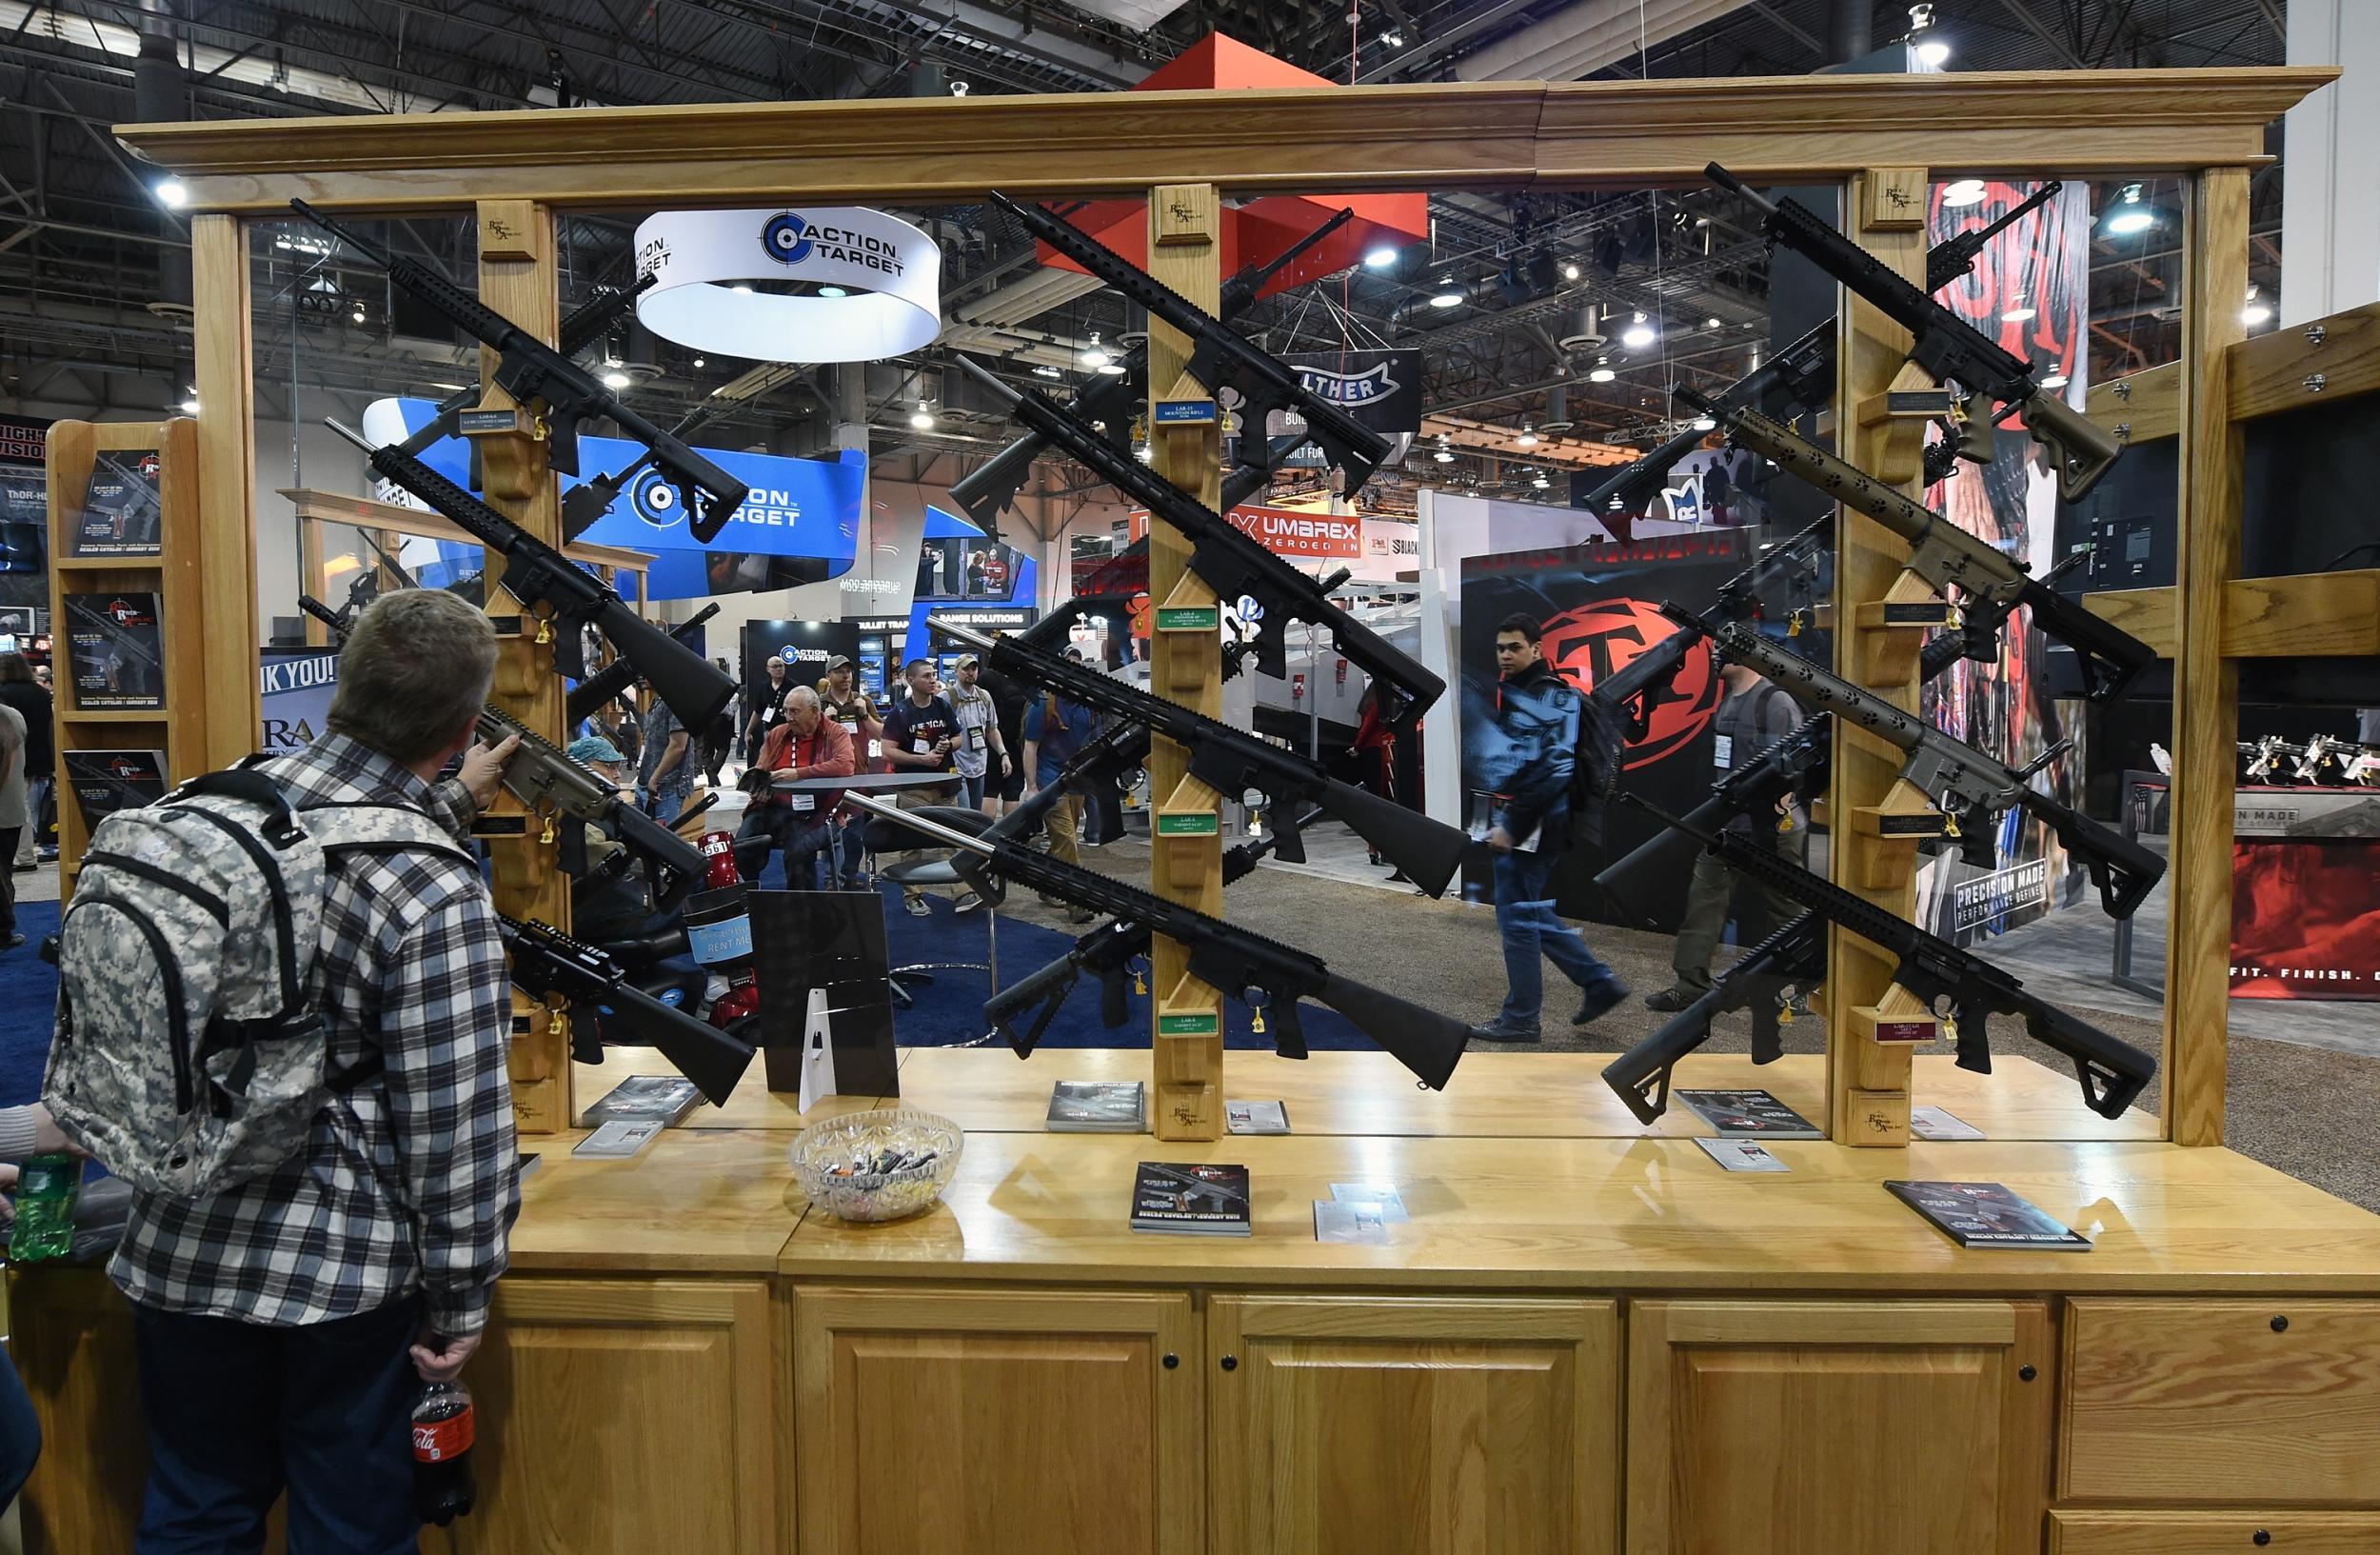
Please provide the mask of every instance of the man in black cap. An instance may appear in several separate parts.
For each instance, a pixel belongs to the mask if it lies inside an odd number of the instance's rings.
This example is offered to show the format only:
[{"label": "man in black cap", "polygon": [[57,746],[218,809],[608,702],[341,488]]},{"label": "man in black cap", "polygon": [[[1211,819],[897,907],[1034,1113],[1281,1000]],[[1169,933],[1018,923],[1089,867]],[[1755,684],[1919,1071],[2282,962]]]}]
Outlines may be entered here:
[{"label": "man in black cap", "polygon": [[[829,658],[825,673],[817,688],[824,717],[841,725],[850,734],[856,772],[873,772],[886,769],[881,755],[882,726],[878,712],[866,690],[857,685],[852,658],[838,653]],[[846,889],[863,889],[863,836],[866,816],[854,807],[844,806],[836,823],[836,884]]]}]

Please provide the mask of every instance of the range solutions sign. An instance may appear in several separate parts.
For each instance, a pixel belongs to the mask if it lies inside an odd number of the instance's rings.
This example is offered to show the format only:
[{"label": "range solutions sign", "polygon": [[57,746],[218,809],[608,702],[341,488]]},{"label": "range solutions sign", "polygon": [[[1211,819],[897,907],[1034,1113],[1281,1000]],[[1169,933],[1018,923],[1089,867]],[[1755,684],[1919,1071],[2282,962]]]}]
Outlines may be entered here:
[{"label": "range solutions sign", "polygon": [[770,362],[873,361],[902,354],[931,343],[941,333],[939,248],[928,234],[905,221],[866,208],[803,207],[733,210],[660,212],[639,225],[634,241],[638,270],[655,282],[636,302],[638,321],[653,332],[699,350]]}]

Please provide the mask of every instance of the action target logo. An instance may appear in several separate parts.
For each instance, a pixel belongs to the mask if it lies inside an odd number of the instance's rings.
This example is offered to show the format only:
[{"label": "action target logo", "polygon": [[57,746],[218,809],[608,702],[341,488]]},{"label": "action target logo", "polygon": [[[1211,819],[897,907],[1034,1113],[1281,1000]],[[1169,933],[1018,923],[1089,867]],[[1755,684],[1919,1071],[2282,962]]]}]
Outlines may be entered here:
[{"label": "action target logo", "polygon": [[809,256],[813,249],[812,229],[806,219],[798,213],[787,210],[777,214],[764,223],[763,233],[764,248],[771,259],[789,266],[801,263]]},{"label": "action target logo", "polygon": [[629,485],[628,497],[631,508],[641,520],[657,528],[668,528],[677,526],[683,517],[681,494],[667,477],[659,471],[648,470],[642,473]]},{"label": "action target logo", "polygon": [[[1631,663],[1637,655],[1678,629],[1654,604],[1626,597],[1586,605],[1557,616],[1545,624],[1541,645],[1549,665],[1583,692]],[[1691,743],[1712,720],[1720,700],[1722,687],[1706,640],[1688,649],[1669,692],[1652,708],[1646,738],[1628,747],[1621,766],[1629,770],[1658,762]]]}]

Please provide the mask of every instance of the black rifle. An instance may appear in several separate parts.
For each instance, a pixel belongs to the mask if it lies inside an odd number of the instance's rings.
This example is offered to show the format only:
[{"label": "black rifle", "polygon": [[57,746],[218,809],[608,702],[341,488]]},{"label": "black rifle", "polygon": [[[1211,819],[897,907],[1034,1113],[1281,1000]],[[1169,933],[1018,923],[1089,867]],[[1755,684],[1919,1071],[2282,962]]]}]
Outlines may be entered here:
[{"label": "black rifle", "polygon": [[1252,596],[1260,608],[1254,650],[1263,672],[1286,678],[1286,624],[1296,618],[1328,630],[1339,652],[1372,677],[1385,717],[1395,727],[1405,729],[1444,691],[1444,681],[1328,600],[1329,593],[1346,579],[1344,571],[1320,580],[1306,575],[1128,453],[1119,453],[1096,430],[1035,390],[1015,390],[962,355],[953,359],[1028,427],[1037,430],[1123,494],[1191,538],[1191,568],[1222,600]]},{"label": "black rifle", "polygon": [[[562,318],[557,333],[558,349],[564,356],[575,357],[579,351],[606,332],[614,322],[657,280],[657,274],[647,272],[627,288],[605,288]],[[438,404],[430,419],[401,445],[407,453],[418,456],[446,437],[456,435],[461,412],[478,405],[484,391],[475,384],[457,390]]]},{"label": "black rifle", "polygon": [[[1996,600],[1989,596],[1971,596],[1962,604],[1957,624],[1928,640],[1920,653],[1918,679],[1921,684],[1931,680],[1962,659],[1992,664],[1998,656],[2000,635],[2010,615],[2027,601],[2022,593]],[[2073,550],[2033,584],[2045,592],[2089,559],[2089,548]]]},{"label": "black rifle", "polygon": [[972,648],[1001,673],[1045,688],[1082,707],[1144,728],[1180,744],[1188,751],[1188,775],[1235,799],[1250,789],[1262,790],[1278,834],[1279,857],[1293,864],[1306,859],[1296,817],[1298,808],[1314,804],[1348,825],[1432,897],[1440,895],[1461,864],[1469,841],[1463,831],[1336,779],[1317,761],[1017,638],[983,634],[929,616],[928,630]]},{"label": "black rifle", "polygon": [[[615,503],[621,490],[643,469],[656,461],[656,451],[648,447],[622,469],[581,482],[563,495],[561,505],[562,535],[565,544],[574,540],[604,516]],[[712,418],[718,409],[715,402],[696,409],[669,430],[672,437],[683,438]]]},{"label": "black rifle", "polygon": [[1675,1063],[1710,1040],[1712,1022],[1720,1015],[1744,1007],[1752,1011],[1752,1055],[1755,1064],[1767,1064],[1781,1056],[1781,1025],[1790,1017],[1791,1000],[1823,983],[1826,973],[1825,920],[1809,910],[1772,934],[1715,979],[1709,990],[1601,1070],[1602,1077],[1641,1123],[1652,1124],[1666,1110]]},{"label": "black rifle", "polygon": [[1345,472],[1343,494],[1353,496],[1387,455],[1391,445],[1384,435],[1361,425],[1346,410],[1306,388],[1298,371],[1244,341],[1218,319],[1065,222],[1036,207],[1021,205],[994,190],[989,201],[1020,221],[1034,236],[1193,341],[1188,371],[1213,394],[1228,387],[1240,393],[1242,430],[1237,445],[1240,462],[1269,469],[1275,449],[1266,432],[1272,411],[1295,410],[1327,464]]},{"label": "black rifle", "polygon": [[667,1005],[629,984],[625,968],[611,955],[537,921],[500,917],[514,986],[556,1008],[584,1007],[594,1019],[571,1019],[573,1056],[581,1062],[600,1062],[603,1042],[654,1047],[716,1106],[724,1106],[747,1067],[756,1048],[676,1007]]},{"label": "black rifle", "polygon": [[[1818,491],[1879,523],[1912,547],[1908,568],[1946,599],[1954,586],[1965,602],[2003,605],[2001,621],[2018,605],[2030,609],[2033,623],[2079,656],[2090,700],[2105,702],[2120,694],[2156,657],[2146,645],[2031,576],[2026,568],[1995,547],[1754,409],[1721,408],[1689,389],[1679,389],[1680,397],[1711,413],[1725,429],[1731,442],[1767,459]],[[1961,632],[1962,650],[1985,662],[1996,662],[2000,652],[1996,637]]]},{"label": "black rifle", "polygon": [[551,623],[555,667],[574,680],[587,675],[580,628],[592,624],[690,730],[703,729],[734,694],[734,682],[713,664],[636,614],[616,591],[499,512],[394,446],[376,448],[352,429],[326,417],[326,425],[366,452],[376,471],[411,493],[506,560],[502,583],[518,600]]},{"label": "black rifle", "polygon": [[1640,742],[1649,731],[1653,715],[1659,706],[1676,698],[1674,686],[1688,652],[1700,640],[1697,633],[1677,630],[1640,650],[1629,663],[1591,687],[1590,694],[1626,716],[1625,744]]},{"label": "black rifle", "polygon": [[[999,513],[1012,506],[1035,460],[1048,448],[1048,440],[1030,430],[949,488],[951,497],[970,518],[995,537]],[[1130,426],[1146,399],[1146,342],[1133,347],[1123,358],[1121,375],[1102,373],[1078,392],[1074,402],[1079,414],[1102,425],[1108,438],[1123,452],[1130,453]],[[1273,277],[1350,219],[1353,209],[1344,209],[1265,265],[1245,267],[1223,282],[1217,315],[1227,323],[1244,311]],[[1278,448],[1264,462],[1266,467],[1295,449],[1301,437]],[[1245,496],[1223,502],[1226,510]],[[1254,478],[1261,485],[1265,471],[1257,470]]]},{"label": "black rifle", "polygon": [[492,380],[521,405],[542,404],[548,433],[548,462],[553,470],[575,475],[579,470],[577,441],[580,423],[589,417],[608,417],[625,436],[644,444],[686,505],[690,530],[697,541],[708,542],[746,498],[748,488],[668,432],[622,403],[593,373],[470,295],[436,268],[418,260],[393,255],[301,200],[291,200],[291,209],[384,269],[392,284],[448,318],[500,356]]},{"label": "black rifle", "polygon": [[[1989,848],[1992,841],[1981,823],[2015,805],[2045,823],[2087,867],[2110,916],[2129,918],[2165,871],[2166,861],[2110,827],[2031,787],[2029,780],[2066,748],[2062,743],[2019,770],[1935,728],[1914,715],[1802,658],[1739,624],[1726,624],[1712,634],[1721,656],[1752,668],[1791,692],[1804,708],[1828,710],[1902,750],[1906,758],[1900,776],[1929,797],[1972,847]],[[1696,630],[1710,629],[1701,618],[1665,602],[1662,612]]]},{"label": "black rifle", "polygon": [[1813,624],[1817,602],[1818,557],[1832,550],[1834,517],[1830,514],[1768,548],[1747,568],[1718,587],[1716,610],[1728,619],[1740,621],[1764,618],[1765,607],[1760,591],[1773,576],[1784,578],[1788,601],[1783,618],[1790,635],[1797,635]]},{"label": "black rifle", "polygon": [[2072,1059],[2088,1106],[2107,1118],[2120,1117],[2157,1068],[2153,1058],[2023,991],[2021,982],[1996,967],[1776,855],[1762,844],[1737,834],[1694,827],[1636,796],[1624,797],[1673,827],[1686,830],[1727,866],[1797,901],[1805,907],[1897,958],[1893,981],[1923,1002],[1955,1042],[1957,1066],[1980,1073],[1992,1072],[1987,1020],[1993,1014],[2015,1014],[2025,1021],[2030,1036]]},{"label": "black rifle", "polygon": [[1939,383],[1954,383],[2000,409],[1984,420],[1992,426],[2013,409],[2052,458],[2062,500],[2073,502],[2087,494],[2114,461],[2122,447],[2113,436],[2041,386],[2033,369],[1843,235],[1815,212],[1790,198],[1773,202],[1753,191],[1715,161],[1704,169],[1712,181],[1752,202],[1762,213],[1764,229],[1910,331],[1915,341],[1908,359]]},{"label": "black rifle", "polygon": [[1926,291],[1930,296],[1967,275],[1988,241],[2024,215],[2040,207],[2061,190],[2063,182],[2053,179],[1996,218],[1981,226],[1963,230],[1932,246],[1928,252]]},{"label": "black rifle", "polygon": [[[640,676],[636,665],[620,656],[571,687],[566,696],[565,716],[566,725],[573,727],[630,688]],[[687,621],[668,628],[668,635],[690,647],[689,636],[719,612],[721,606],[712,602]]]},{"label": "black rifle", "polygon": [[[1108,1029],[1121,1027],[1130,1017],[1127,999],[1132,963],[1148,957],[1153,934],[1145,924],[1113,918],[1080,936],[1070,950],[986,1001],[982,1010],[991,1031],[1002,1037],[1021,1059],[1029,1056],[1080,979],[1086,973],[1099,981],[1101,992],[1101,1021]],[[1250,838],[1222,852],[1222,881],[1226,887],[1248,875],[1274,845],[1275,838]],[[1029,1010],[1038,1011],[1021,1033],[1015,1024]],[[1322,813],[1316,809],[1300,822],[1308,826]]]},{"label": "black rifle", "polygon": [[856,792],[845,801],[885,821],[907,827],[952,851],[952,867],[979,894],[995,895],[994,875],[1069,903],[1125,920],[1187,947],[1189,974],[1251,1006],[1260,1022],[1271,1019],[1278,1054],[1290,1059],[1308,1056],[1296,1003],[1311,997],[1335,1009],[1434,1089],[1442,1089],[1463,1053],[1470,1033],[1461,1022],[1333,973],[1320,959],[1109,877],[1053,859],[1012,838],[973,836]]},{"label": "black rifle", "polygon": [[[668,911],[703,882],[705,863],[699,847],[621,798],[615,786],[501,709],[484,705],[476,725],[479,740],[491,748],[516,736],[521,744],[503,770],[501,781],[532,814],[566,813],[582,821],[609,827],[619,843],[645,861],[657,910]],[[342,643],[352,621],[308,595],[300,595],[301,608],[327,624],[335,645]]]},{"label": "black rifle", "polygon": [[[1766,748],[1754,762],[1729,772],[1712,786],[1712,795],[1686,815],[1687,826],[1703,830],[1722,829],[1738,817],[1750,817],[1756,827],[1766,818],[1777,818],[1780,802],[1807,798],[1826,785],[1831,765],[1832,715],[1819,711]],[[1652,927],[1652,916],[1641,906],[1644,891],[1659,880],[1674,879],[1694,849],[1694,835],[1687,830],[1661,831],[1598,872],[1594,879],[1622,918],[1640,927]]]}]

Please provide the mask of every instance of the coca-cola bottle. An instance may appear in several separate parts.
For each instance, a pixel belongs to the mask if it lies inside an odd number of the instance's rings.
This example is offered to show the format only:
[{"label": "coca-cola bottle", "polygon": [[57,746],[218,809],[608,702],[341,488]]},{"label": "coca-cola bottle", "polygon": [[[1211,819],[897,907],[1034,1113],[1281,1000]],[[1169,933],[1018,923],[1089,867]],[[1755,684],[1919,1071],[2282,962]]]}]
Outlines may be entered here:
[{"label": "coca-cola bottle", "polygon": [[473,1509],[476,1488],[469,1457],[476,1431],[471,1395],[464,1384],[449,1381],[428,1384],[411,1411],[411,1436],[414,1458],[414,1483],[417,1512],[425,1522],[444,1526]]},{"label": "coca-cola bottle", "polygon": [[701,846],[706,861],[704,889],[686,900],[684,915],[691,954],[710,974],[705,992],[709,1000],[708,1021],[716,1027],[729,1031],[757,1013],[759,999],[756,972],[751,958],[751,928],[744,902],[744,883],[733,854],[733,838],[724,831],[705,832]]}]

